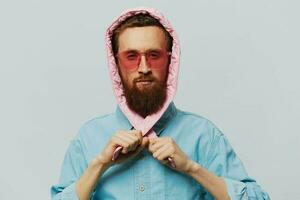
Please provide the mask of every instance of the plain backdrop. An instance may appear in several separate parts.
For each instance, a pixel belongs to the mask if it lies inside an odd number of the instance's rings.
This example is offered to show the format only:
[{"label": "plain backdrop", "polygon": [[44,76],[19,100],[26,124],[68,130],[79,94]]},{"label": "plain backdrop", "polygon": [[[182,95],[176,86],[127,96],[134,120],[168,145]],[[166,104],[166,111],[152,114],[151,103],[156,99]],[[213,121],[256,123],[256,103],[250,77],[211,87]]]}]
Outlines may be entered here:
[{"label": "plain backdrop", "polygon": [[63,158],[70,141],[77,133],[80,127],[89,119],[115,111],[116,105],[107,68],[104,39],[104,33],[109,24],[125,9],[138,6],[147,6],[157,8],[171,21],[179,36],[182,50],[178,90],[175,103],[178,108],[196,113],[213,121],[225,134],[244,164],[248,172],[270,195],[272,199],[300,199],[299,181],[300,175],[299,135],[300,111],[300,74],[299,49],[300,44],[299,13],[299,1],[260,0],[244,1],[223,0],[203,1],[125,1],[29,0],[25,1],[17,0],[6,1],[0,0],[0,135],[0,200],[28,199],[33,200],[50,199],[50,185],[57,183]]}]

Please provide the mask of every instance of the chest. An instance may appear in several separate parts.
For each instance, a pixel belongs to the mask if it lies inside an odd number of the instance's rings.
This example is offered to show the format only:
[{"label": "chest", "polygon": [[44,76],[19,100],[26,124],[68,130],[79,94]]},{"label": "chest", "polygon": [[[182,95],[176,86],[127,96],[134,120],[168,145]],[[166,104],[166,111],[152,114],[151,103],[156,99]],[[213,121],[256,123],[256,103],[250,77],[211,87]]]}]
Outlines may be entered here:
[{"label": "chest", "polygon": [[124,164],[114,166],[107,171],[101,178],[95,190],[94,199],[118,199],[131,200],[136,199],[140,200],[147,199],[173,200],[180,199],[200,199],[203,192],[202,187],[191,178],[183,174],[177,172],[161,164],[145,151],[143,151],[134,159]]}]

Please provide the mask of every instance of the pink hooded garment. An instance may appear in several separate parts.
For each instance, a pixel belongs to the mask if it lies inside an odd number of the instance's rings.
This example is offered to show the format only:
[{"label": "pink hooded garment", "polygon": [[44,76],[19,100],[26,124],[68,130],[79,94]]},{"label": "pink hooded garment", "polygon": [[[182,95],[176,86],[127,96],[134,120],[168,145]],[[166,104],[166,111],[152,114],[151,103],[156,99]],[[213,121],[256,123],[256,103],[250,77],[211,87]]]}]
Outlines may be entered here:
[{"label": "pink hooded garment", "polygon": [[[108,64],[114,92],[119,106],[120,108],[131,124],[136,130],[141,130],[143,136],[154,137],[158,137],[152,128],[155,124],[160,118],[167,109],[170,103],[172,102],[176,92],[179,69],[180,45],[177,37],[175,32],[173,28],[167,19],[160,13],[156,10],[148,8],[142,7],[127,10],[120,15],[108,28],[106,32],[106,45],[108,60]],[[162,107],[159,111],[144,118],[137,114],[128,107],[125,96],[123,94],[123,87],[116,63],[113,53],[111,39],[113,31],[122,22],[127,18],[141,13],[146,13],[159,20],[159,21],[170,34],[173,39],[173,44],[172,48],[171,61],[169,67],[169,72],[167,80],[167,97]],[[118,147],[114,153],[113,160],[117,157],[122,147]],[[173,165],[170,157],[171,165]]]}]

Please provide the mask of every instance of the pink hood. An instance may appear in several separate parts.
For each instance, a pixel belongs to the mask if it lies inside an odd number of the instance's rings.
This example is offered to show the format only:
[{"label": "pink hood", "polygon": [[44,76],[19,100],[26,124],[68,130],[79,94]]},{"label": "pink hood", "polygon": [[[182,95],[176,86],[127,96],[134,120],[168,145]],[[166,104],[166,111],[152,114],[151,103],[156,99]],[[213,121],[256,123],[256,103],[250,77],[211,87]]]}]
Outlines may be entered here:
[{"label": "pink hood", "polygon": [[[155,136],[156,135],[152,128],[155,124],[160,118],[166,110],[171,102],[172,102],[176,92],[177,86],[177,80],[179,71],[179,67],[180,47],[178,39],[174,30],[166,18],[160,13],[156,10],[148,8],[142,7],[131,9],[124,12],[111,24],[107,30],[106,35],[106,44],[109,70],[112,82],[115,95],[120,108],[129,121],[136,130],[141,130],[144,137],[147,133],[148,136]],[[123,94],[123,86],[121,80],[114,57],[112,49],[111,37],[114,29],[123,21],[127,18],[134,15],[138,14],[140,13],[148,13],[153,17],[159,20],[160,22],[170,34],[173,38],[173,42],[171,60],[169,67],[169,72],[167,82],[167,98],[162,108],[157,112],[144,118],[134,112],[128,107],[125,96]]]}]

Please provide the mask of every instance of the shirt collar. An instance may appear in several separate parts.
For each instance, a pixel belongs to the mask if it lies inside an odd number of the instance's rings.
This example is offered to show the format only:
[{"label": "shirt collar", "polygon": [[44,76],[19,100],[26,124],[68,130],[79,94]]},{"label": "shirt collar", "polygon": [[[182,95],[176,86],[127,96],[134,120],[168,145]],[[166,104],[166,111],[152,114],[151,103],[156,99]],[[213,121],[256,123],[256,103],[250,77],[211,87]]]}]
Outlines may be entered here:
[{"label": "shirt collar", "polygon": [[[174,103],[172,101],[162,116],[156,123],[153,128],[157,135],[159,136],[160,134],[164,129],[170,120],[176,116],[177,112],[177,108],[176,108]],[[117,106],[116,110],[116,114],[118,122],[121,124],[121,129],[123,130],[127,130],[132,129],[132,126],[127,118],[121,110],[119,106]]]}]

